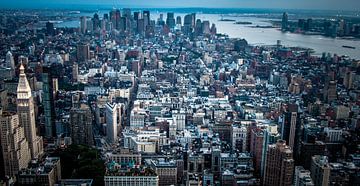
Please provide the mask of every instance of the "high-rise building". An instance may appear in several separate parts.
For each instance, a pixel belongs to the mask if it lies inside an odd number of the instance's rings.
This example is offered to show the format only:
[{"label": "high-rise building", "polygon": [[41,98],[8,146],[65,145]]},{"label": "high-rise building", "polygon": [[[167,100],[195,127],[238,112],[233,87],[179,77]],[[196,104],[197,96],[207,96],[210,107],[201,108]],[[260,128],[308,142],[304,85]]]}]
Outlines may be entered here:
[{"label": "high-rise building", "polygon": [[255,128],[251,130],[250,141],[250,152],[253,158],[254,162],[254,164],[255,172],[259,173],[261,171],[262,157],[263,150],[264,146],[264,130],[266,129],[259,128]]},{"label": "high-rise building", "polygon": [[208,21],[203,21],[202,24],[202,33],[205,34],[210,34],[210,22]]},{"label": "high-rise building", "polygon": [[175,22],[174,13],[168,12],[170,13],[167,13],[166,25],[170,28],[174,28],[175,24]]},{"label": "high-rise building", "polygon": [[45,117],[45,137],[47,138],[51,138],[56,137],[55,117],[55,113],[54,88],[53,79],[51,71],[51,67],[43,67],[42,79],[43,83],[43,102]]},{"label": "high-rise building", "polygon": [[296,140],[296,132],[298,132],[299,131],[295,129],[298,129],[300,126],[300,122],[298,110],[298,105],[294,104],[289,104],[284,108],[285,110],[282,117],[281,130],[281,138],[287,142],[292,149],[294,149],[297,141]]},{"label": "high-rise building", "polygon": [[314,186],[314,184],[310,175],[310,171],[309,170],[305,170],[302,166],[296,166],[295,169],[294,182],[294,186]]},{"label": "high-rise building", "polygon": [[93,29],[95,31],[99,29],[100,27],[100,22],[99,15],[96,13],[95,13],[92,19]]},{"label": "high-rise building", "polygon": [[115,104],[107,103],[106,106],[106,127],[107,131],[106,133],[107,139],[109,142],[110,143],[117,143],[118,139],[118,132],[120,128],[121,130],[121,105],[119,104],[113,103]]},{"label": "high-rise building", "polygon": [[180,25],[182,25],[181,16],[177,16],[176,19],[176,25],[182,26]]},{"label": "high-rise building", "polygon": [[33,159],[38,157],[43,154],[43,142],[42,137],[37,136],[36,132],[35,119],[35,115],[33,99],[31,89],[28,81],[25,74],[25,69],[23,65],[22,66],[21,64],[20,69],[19,81],[17,89],[17,112],[19,116],[19,121],[20,125],[24,127],[25,135],[26,138],[29,144],[29,145],[31,152],[31,156]]},{"label": "high-rise building", "polygon": [[79,108],[72,108],[70,112],[70,135],[73,143],[76,144],[80,144],[87,145],[91,146],[94,145],[93,132],[92,122],[93,120],[92,114],[89,106],[85,104],[81,104]]},{"label": "high-rise building", "polygon": [[285,11],[282,16],[282,29],[283,31],[287,31],[289,26],[288,23],[288,15]]},{"label": "high-rise building", "polygon": [[85,62],[90,59],[90,46],[87,44],[81,44],[77,45],[77,58],[78,62]]},{"label": "high-rise building", "polygon": [[87,17],[86,16],[82,16],[81,18],[80,16],[80,31],[83,35],[84,34],[87,32]]},{"label": "high-rise building", "polygon": [[78,75],[79,71],[78,64],[76,63],[73,64],[72,73],[72,79],[75,84],[78,80]]},{"label": "high-rise building", "polygon": [[176,111],[174,109],[173,114],[174,121],[176,122],[176,130],[181,131],[183,131],[185,129],[186,121],[186,114],[184,110]]},{"label": "high-rise building", "polygon": [[120,25],[121,13],[119,9],[116,9],[115,12],[115,26],[114,24],[115,28],[115,29],[120,30]]},{"label": "high-rise building", "polygon": [[144,21],[144,28],[146,28],[146,26],[150,25],[150,11],[143,11],[143,17],[142,17]]},{"label": "high-rise building", "polygon": [[312,157],[311,166],[311,170],[310,168],[311,174],[311,176],[316,186],[327,186],[329,185],[330,173],[330,165],[329,165],[327,156],[316,155]]},{"label": "high-rise building", "polygon": [[332,102],[332,101],[337,99],[337,85],[336,81],[329,81],[325,83],[324,92],[323,91],[324,95],[324,100],[328,102],[328,103]]},{"label": "high-rise building", "polygon": [[277,140],[279,141],[275,144],[269,145],[268,148],[266,156],[265,172],[263,180],[263,185],[276,186],[287,186],[292,185],[292,180],[294,168],[294,161],[292,157],[293,153],[290,147],[286,145],[286,141],[282,140]]},{"label": "high-rise building", "polygon": [[46,25],[46,33],[49,35],[54,35],[55,33],[54,24],[51,22],[47,22]]},{"label": "high-rise building", "polygon": [[5,63],[6,61],[6,66],[14,70],[15,68],[15,63],[14,58],[11,52],[9,50],[6,55],[6,59]]},{"label": "high-rise building", "polygon": [[1,161],[3,165],[4,166],[0,166],[0,168],[3,172],[0,171],[0,176],[3,177],[6,175],[12,177],[13,177],[17,174],[19,170],[26,168],[31,159],[30,148],[29,150],[29,145],[25,137],[24,128],[19,125],[18,116],[16,113],[6,112],[2,112],[0,118],[0,125],[1,123],[0,132],[1,136],[0,141],[0,146],[2,157]]}]

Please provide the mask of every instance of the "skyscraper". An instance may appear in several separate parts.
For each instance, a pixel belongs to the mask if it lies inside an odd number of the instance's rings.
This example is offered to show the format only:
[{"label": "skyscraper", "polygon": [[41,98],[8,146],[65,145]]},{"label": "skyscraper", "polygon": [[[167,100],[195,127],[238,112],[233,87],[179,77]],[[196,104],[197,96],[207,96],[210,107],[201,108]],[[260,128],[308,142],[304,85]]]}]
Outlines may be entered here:
[{"label": "skyscraper", "polygon": [[150,11],[143,11],[144,26],[145,29],[146,27],[146,26],[150,25]]},{"label": "skyscraper", "polygon": [[287,31],[288,29],[288,15],[285,11],[282,16],[282,29],[283,31]]},{"label": "skyscraper", "polygon": [[87,44],[80,44],[78,45],[77,46],[77,58],[78,62],[86,62],[89,58],[90,60],[90,46]]},{"label": "skyscraper", "polygon": [[30,86],[26,77],[25,70],[23,64],[22,66],[21,64],[20,69],[19,81],[17,89],[17,112],[19,116],[19,120],[20,126],[24,126],[25,136],[29,144],[29,147],[31,151],[31,158],[37,158],[41,155],[43,154],[43,142],[42,137],[36,136],[35,115],[34,106],[32,94]]},{"label": "skyscraper", "polygon": [[[28,145],[29,145],[25,137],[24,128],[19,125],[18,115],[16,113],[6,112],[2,112],[0,118],[0,125],[1,123],[0,132],[1,136],[0,141],[2,158],[3,163],[3,167],[0,167],[3,171],[4,174],[11,177],[15,176],[18,172],[20,170],[27,167],[31,159],[30,150]],[[3,175],[0,174],[0,176],[5,176]]]},{"label": "skyscraper", "polygon": [[174,28],[175,24],[175,22],[174,13],[169,12],[168,14],[167,12],[167,16],[166,23],[170,28]]},{"label": "skyscraper", "polygon": [[290,105],[286,105],[285,110],[283,114],[283,118],[281,125],[281,138],[287,142],[292,149],[294,149],[295,145],[296,131],[297,133],[296,129],[300,127],[300,122],[298,110],[298,105],[294,104],[288,104]]},{"label": "skyscraper", "polygon": [[269,145],[266,157],[265,172],[263,183],[263,185],[272,186],[288,186],[292,184],[292,180],[294,168],[294,161],[292,157],[293,153],[290,147],[286,145],[286,141],[282,140],[278,140],[277,144]]},{"label": "skyscraper", "polygon": [[83,34],[85,34],[87,30],[87,17],[83,16],[81,17],[80,18],[80,32]]},{"label": "skyscraper", "polygon": [[6,66],[12,69],[15,69],[15,63],[14,58],[11,52],[9,50],[6,55]]},{"label": "skyscraper", "polygon": [[107,133],[106,131],[107,139],[109,142],[110,143],[117,143],[118,137],[118,127],[121,127],[121,109],[119,104],[115,104],[107,103],[106,106],[106,121],[107,127],[106,125]]},{"label": "skyscraper", "polygon": [[43,67],[42,79],[43,83],[43,102],[45,117],[45,137],[47,138],[51,138],[56,136],[55,118],[55,114],[54,93],[54,89],[53,78],[51,72],[51,68],[49,67]]},{"label": "skyscraper", "polygon": [[70,112],[70,130],[71,138],[74,144],[80,144],[92,146],[94,144],[93,133],[92,122],[93,120],[91,111],[89,106],[85,104],[81,104],[79,108],[72,108]]}]

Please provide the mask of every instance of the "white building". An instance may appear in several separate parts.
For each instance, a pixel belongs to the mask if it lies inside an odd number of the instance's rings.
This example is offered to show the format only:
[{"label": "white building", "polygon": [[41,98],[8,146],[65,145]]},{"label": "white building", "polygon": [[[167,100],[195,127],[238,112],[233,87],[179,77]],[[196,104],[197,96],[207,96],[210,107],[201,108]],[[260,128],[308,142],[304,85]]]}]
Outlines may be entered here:
[{"label": "white building", "polygon": [[115,104],[107,103],[105,107],[106,111],[106,123],[107,135],[107,139],[109,143],[117,143],[118,139],[118,130],[122,129],[121,128],[121,104]]},{"label": "white building", "polygon": [[152,176],[105,176],[104,178],[105,186],[158,186],[159,184],[159,180],[158,176],[154,175]]},{"label": "white building", "polygon": [[235,149],[237,145],[237,143],[241,143],[241,149],[243,153],[244,151],[245,153],[247,144],[246,145],[247,139],[247,128],[243,126],[235,126],[235,124],[232,128],[231,135],[232,133],[232,145],[233,149]]},{"label": "white building", "polygon": [[146,116],[145,110],[139,108],[135,108],[131,111],[130,118],[130,127],[133,128],[140,128],[144,127],[145,121],[145,114]]},{"label": "white building", "polygon": [[186,114],[184,110],[179,110],[181,111],[176,110],[173,110],[172,113],[172,115],[176,125],[176,130],[181,131],[183,131],[185,129],[186,121]]}]

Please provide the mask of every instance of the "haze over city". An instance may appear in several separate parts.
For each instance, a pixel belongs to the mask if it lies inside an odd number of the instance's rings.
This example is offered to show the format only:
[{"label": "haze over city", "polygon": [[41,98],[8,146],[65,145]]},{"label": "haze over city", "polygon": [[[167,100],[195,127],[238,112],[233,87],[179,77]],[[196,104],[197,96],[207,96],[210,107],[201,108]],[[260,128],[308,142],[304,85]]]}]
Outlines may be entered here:
[{"label": "haze over city", "polygon": [[66,5],[76,5],[78,8],[82,5],[87,6],[97,6],[101,7],[108,6],[138,8],[176,8],[193,7],[216,8],[252,8],[275,9],[306,9],[329,10],[343,10],[360,11],[360,6],[358,0],[220,0],[222,1],[214,0],[150,0],[152,1],[146,0],[14,0],[12,1],[6,0],[1,5],[6,8],[67,8],[71,9],[72,7]]}]

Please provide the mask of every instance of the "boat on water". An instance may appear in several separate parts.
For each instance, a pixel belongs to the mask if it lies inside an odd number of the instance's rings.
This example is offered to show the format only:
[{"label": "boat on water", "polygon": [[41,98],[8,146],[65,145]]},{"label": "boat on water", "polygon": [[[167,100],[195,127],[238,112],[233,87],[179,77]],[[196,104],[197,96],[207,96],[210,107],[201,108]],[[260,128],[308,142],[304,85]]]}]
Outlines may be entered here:
[{"label": "boat on water", "polygon": [[356,49],[356,47],[352,46],[344,45],[341,47],[345,48]]}]

